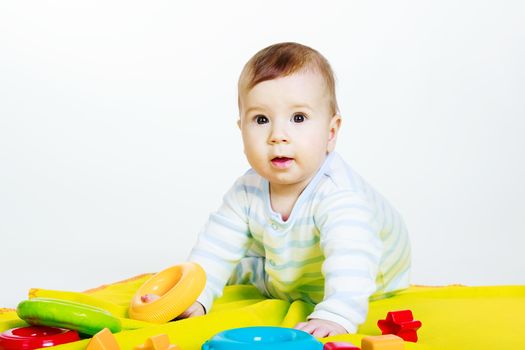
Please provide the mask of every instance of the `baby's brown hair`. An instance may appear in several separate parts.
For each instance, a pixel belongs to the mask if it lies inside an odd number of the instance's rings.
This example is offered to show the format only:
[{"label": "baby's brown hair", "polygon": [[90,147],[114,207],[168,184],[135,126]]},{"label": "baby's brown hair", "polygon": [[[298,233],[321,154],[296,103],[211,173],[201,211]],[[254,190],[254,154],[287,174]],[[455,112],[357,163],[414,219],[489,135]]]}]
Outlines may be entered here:
[{"label": "baby's brown hair", "polygon": [[240,109],[240,98],[241,94],[248,91],[261,82],[287,76],[303,70],[311,69],[321,74],[325,81],[328,90],[330,102],[330,107],[332,115],[338,114],[338,109],[335,90],[335,79],[334,74],[330,65],[326,58],[317,51],[307,46],[292,42],[285,42],[272,45],[261,50],[254,55],[246,64],[243,69],[239,78],[238,85],[239,107]]}]

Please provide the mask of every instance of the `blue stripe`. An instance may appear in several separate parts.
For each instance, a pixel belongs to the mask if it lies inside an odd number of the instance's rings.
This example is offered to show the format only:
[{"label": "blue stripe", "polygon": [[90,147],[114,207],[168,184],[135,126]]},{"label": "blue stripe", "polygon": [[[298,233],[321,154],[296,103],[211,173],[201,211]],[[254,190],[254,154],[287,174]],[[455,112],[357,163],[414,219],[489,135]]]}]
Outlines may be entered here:
[{"label": "blue stripe", "polygon": [[337,220],[321,230],[321,232],[326,232],[331,230],[336,226],[343,226],[351,228],[352,227],[357,227],[362,228],[371,233],[376,233],[376,229],[375,231],[372,226],[367,222],[359,221],[357,220],[346,219],[342,220]]},{"label": "blue stripe", "polygon": [[238,247],[226,242],[219,239],[211,232],[207,232],[206,239],[217,246],[220,247],[229,252],[237,255],[241,255],[245,252],[246,248],[244,247]]},{"label": "blue stripe", "polygon": [[224,264],[224,260],[206,250],[205,250],[198,248],[193,248],[190,255],[190,260],[193,260],[194,255],[195,256],[199,256],[209,260],[215,263],[222,265]]},{"label": "blue stripe", "polygon": [[238,225],[235,223],[227,219],[227,218],[217,214],[214,214],[210,215],[210,221],[211,221],[221,226],[227,227],[236,233],[246,236],[248,235],[248,232],[247,225],[243,226]]},{"label": "blue stripe", "polygon": [[349,255],[353,256],[360,255],[366,257],[367,260],[373,263],[378,263],[377,258],[376,256],[368,252],[357,249],[348,248],[345,248],[341,249],[337,249],[331,256],[335,257],[339,257],[345,255]]},{"label": "blue stripe", "polygon": [[296,219],[294,223],[294,227],[305,226],[309,225],[310,226],[316,225],[315,224],[314,219],[312,215],[308,215],[308,216]]},{"label": "blue stripe", "polygon": [[267,226],[267,220],[264,219],[260,217],[253,215],[251,215],[248,219],[249,225],[252,230],[255,228],[255,229],[264,230]]},{"label": "blue stripe", "polygon": [[198,248],[194,248],[191,253],[190,256],[190,260],[194,260],[191,258],[194,256],[199,256],[208,260],[220,266],[224,266],[224,260],[216,255],[212,253],[209,252],[209,251]]},{"label": "blue stripe", "polygon": [[234,190],[237,193],[249,194],[262,198],[262,190],[258,187],[251,185],[247,185],[243,184],[243,185],[236,186]]},{"label": "blue stripe", "polygon": [[343,204],[336,206],[329,209],[332,214],[340,210],[346,210],[355,209],[360,210],[366,213],[373,213],[373,210],[369,207],[364,205],[358,204]]}]

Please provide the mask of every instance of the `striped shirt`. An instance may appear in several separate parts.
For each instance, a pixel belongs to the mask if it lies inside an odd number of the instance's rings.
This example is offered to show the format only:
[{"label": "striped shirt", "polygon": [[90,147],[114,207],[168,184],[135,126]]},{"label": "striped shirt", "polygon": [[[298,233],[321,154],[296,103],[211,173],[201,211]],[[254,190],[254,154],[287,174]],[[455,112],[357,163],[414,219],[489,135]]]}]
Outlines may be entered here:
[{"label": "striped shirt", "polygon": [[400,215],[386,200],[351,169],[337,153],[332,152],[314,177],[298,198],[288,219],[283,221],[281,215],[271,209],[268,181],[251,170],[239,178],[225,195],[221,207],[211,215],[201,232],[188,260],[201,264],[207,273],[207,285],[198,299],[208,311],[216,298],[221,295],[226,282],[245,281],[255,285],[269,297],[287,300],[303,300],[316,306],[308,318],[326,319],[340,324],[350,333],[356,332],[358,325],[365,321],[370,299],[407,287],[409,283],[410,247],[406,228]]}]

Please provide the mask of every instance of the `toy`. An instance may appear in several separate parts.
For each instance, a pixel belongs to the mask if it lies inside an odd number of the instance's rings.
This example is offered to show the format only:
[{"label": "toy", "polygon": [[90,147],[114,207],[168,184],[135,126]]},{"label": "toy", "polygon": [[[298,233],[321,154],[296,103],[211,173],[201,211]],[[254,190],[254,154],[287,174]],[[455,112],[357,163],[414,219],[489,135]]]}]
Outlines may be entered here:
[{"label": "toy", "polygon": [[346,342],[328,342],[324,344],[324,346],[323,350],[360,350],[360,348],[350,343]]},{"label": "toy", "polygon": [[33,325],[38,325],[71,329],[87,335],[93,335],[104,328],[108,328],[113,332],[119,332],[121,329],[121,323],[119,319],[114,317],[108,312],[102,309],[88,305],[65,300],[45,298],[34,298],[29,300],[23,301],[17,306],[17,313],[20,318]]},{"label": "toy", "polygon": [[94,335],[88,344],[85,350],[120,350],[120,347],[116,340],[114,336],[108,328],[104,328],[104,329]]},{"label": "toy", "polygon": [[362,338],[361,347],[362,350],[404,350],[404,343],[403,339],[395,335],[389,334],[388,335],[374,336],[369,336]]},{"label": "toy", "polygon": [[154,336],[147,339],[145,344],[141,345],[135,347],[134,350],[181,350],[178,346],[170,343],[168,335],[164,334],[159,334],[161,335]]},{"label": "toy", "polygon": [[269,349],[276,350],[323,350],[323,345],[311,335],[303,331],[289,328],[264,326],[257,326],[255,327],[246,327],[227,330],[217,334],[203,344],[200,350],[265,350]]},{"label": "toy", "polygon": [[323,350],[360,350],[360,348],[350,343],[346,342],[328,342],[324,344],[324,346]]},{"label": "toy", "polygon": [[42,326],[31,326],[27,327],[13,328],[0,334],[0,350],[18,350],[22,349],[27,350],[58,345],[80,340],[79,334],[75,331],[61,328]]},{"label": "toy", "polygon": [[381,330],[383,335],[388,334],[394,334],[402,338],[406,341],[417,342],[418,338],[417,334],[417,330],[421,327],[422,323],[420,321],[414,320],[411,310],[403,310],[397,311],[388,312],[387,316],[385,320],[379,320],[377,324]]},{"label": "toy", "polygon": [[[156,274],[149,279],[138,289],[131,302],[129,309],[129,314],[130,318],[149,322],[164,323],[174,319],[188,308],[197,298],[204,288],[206,281],[206,276],[204,271],[201,266],[195,263],[188,262],[168,268]],[[155,294],[161,297],[150,302],[144,302],[141,297],[147,294]]]},{"label": "toy", "polygon": [[29,295],[29,299],[40,298],[49,298],[54,299],[67,300],[100,308],[109,312],[116,317],[127,317],[128,307],[130,305],[124,305],[116,304],[110,301],[94,297],[90,293],[65,291],[35,288],[31,288],[28,293]]}]

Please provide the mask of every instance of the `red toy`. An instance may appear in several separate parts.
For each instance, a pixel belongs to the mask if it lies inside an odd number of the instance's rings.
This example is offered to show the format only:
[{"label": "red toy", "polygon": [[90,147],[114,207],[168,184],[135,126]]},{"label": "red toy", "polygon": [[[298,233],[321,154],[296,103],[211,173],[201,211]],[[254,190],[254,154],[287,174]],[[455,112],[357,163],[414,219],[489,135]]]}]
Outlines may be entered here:
[{"label": "red toy", "polygon": [[360,348],[348,342],[328,342],[324,344],[323,350],[360,350]]},{"label": "red toy", "polygon": [[417,342],[418,338],[416,331],[421,327],[422,323],[419,321],[413,319],[412,310],[403,310],[397,311],[388,312],[387,316],[385,320],[380,320],[376,323],[381,330],[383,335],[388,334],[394,334],[404,339],[402,340],[413,342]]},{"label": "red toy", "polygon": [[14,328],[0,334],[0,350],[11,350],[22,349],[27,350],[53,346],[79,340],[81,339],[76,331],[53,327],[41,326],[32,326],[28,327]]}]

